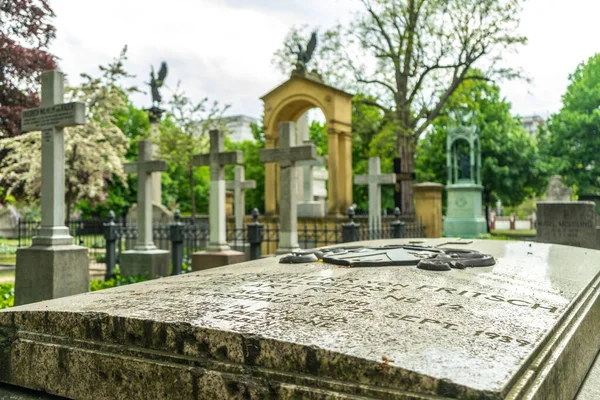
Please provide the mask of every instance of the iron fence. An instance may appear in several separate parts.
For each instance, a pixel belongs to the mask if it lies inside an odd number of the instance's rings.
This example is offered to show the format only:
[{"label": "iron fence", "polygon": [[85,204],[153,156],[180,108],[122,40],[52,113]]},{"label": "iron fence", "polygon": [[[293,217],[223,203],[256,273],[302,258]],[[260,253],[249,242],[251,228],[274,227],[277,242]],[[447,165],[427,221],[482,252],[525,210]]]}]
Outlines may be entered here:
[{"label": "iron fence", "polygon": [[[307,249],[343,243],[342,226],[349,221],[347,217],[328,217],[324,218],[300,218],[298,222],[298,243],[301,248]],[[70,233],[74,238],[74,243],[89,248],[90,268],[98,270],[100,276],[105,268],[106,254],[106,244],[104,236],[104,226],[108,219],[80,219],[67,222]],[[380,229],[376,231],[369,229],[368,216],[360,215],[354,217],[354,222],[358,224],[358,240],[384,239],[393,238],[392,223],[401,220],[404,224],[404,237],[409,238],[425,237],[425,228],[419,219],[412,216],[399,218],[391,215],[382,216]],[[203,250],[207,247],[209,240],[209,222],[207,217],[183,218],[179,220],[183,225],[184,264],[190,265],[192,253]],[[122,219],[117,221],[116,233],[117,237],[116,248],[116,259],[118,265],[122,252],[135,248],[137,236],[137,227],[136,223]],[[278,249],[280,225],[278,217],[261,216],[258,220],[264,227],[264,237],[261,247],[263,255],[273,254]],[[243,251],[250,260],[248,240],[248,227],[246,223],[243,229],[236,229],[233,218],[228,218],[226,229],[227,241],[234,250]],[[167,221],[153,222],[153,243],[160,249],[171,251],[172,246],[170,234],[170,225]],[[33,237],[40,226],[40,221],[20,218],[18,225],[18,247],[30,246]],[[249,216],[247,222],[253,220]]]}]

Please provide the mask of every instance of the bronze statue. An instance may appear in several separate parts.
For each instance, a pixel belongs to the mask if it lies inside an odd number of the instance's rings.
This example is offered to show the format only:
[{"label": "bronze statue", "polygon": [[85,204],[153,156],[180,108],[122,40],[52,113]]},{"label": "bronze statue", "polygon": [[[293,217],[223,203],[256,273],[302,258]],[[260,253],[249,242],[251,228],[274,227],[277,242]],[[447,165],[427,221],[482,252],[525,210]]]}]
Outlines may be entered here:
[{"label": "bronze statue", "polygon": [[317,33],[315,30],[312,34],[308,44],[305,50],[303,48],[301,44],[297,43],[298,51],[293,51],[292,49],[292,54],[295,54],[297,57],[296,68],[295,73],[303,73],[307,72],[306,64],[310,61],[312,57],[317,44]]},{"label": "bronze statue", "polygon": [[154,68],[151,66],[150,82],[146,84],[150,85],[152,98],[153,107],[159,107],[162,99],[159,92],[159,88],[163,86],[164,81],[167,75],[167,64],[163,61],[161,65],[160,69],[158,73],[158,77],[155,76]]}]

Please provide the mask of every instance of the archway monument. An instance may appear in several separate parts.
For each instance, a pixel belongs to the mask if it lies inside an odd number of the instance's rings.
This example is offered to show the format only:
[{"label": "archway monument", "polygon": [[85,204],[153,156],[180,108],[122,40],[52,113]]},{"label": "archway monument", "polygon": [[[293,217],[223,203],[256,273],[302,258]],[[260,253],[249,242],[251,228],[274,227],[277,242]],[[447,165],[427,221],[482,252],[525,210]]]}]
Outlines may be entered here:
[{"label": "archway monument", "polygon": [[[329,176],[328,199],[328,214],[332,216],[345,215],[352,204],[352,95],[341,90],[327,85],[317,76],[313,73],[304,72],[303,74],[295,74],[288,80],[262,97],[264,104],[264,121],[265,143],[266,148],[274,148],[279,147],[278,139],[280,122],[295,122],[309,109],[318,108],[322,111],[326,119],[326,125],[328,136],[328,168]],[[279,213],[279,170],[276,164],[270,163],[265,165],[265,211],[267,215],[274,215]]]}]

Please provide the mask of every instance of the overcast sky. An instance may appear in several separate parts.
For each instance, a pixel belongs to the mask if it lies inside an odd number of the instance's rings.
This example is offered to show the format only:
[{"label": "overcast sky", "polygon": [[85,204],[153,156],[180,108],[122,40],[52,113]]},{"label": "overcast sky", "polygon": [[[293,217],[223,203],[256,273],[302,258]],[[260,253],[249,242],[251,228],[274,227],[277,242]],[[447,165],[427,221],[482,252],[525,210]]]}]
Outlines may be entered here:
[{"label": "overcast sky", "polygon": [[[179,80],[189,96],[198,101],[206,96],[232,106],[229,114],[244,114],[259,118],[262,113],[262,103],[258,99],[285,79],[271,64],[272,54],[278,49],[291,26],[305,24],[327,28],[338,22],[351,19],[351,11],[357,7],[357,0],[104,0],[50,0],[56,15],[57,38],[49,50],[60,58],[59,65],[73,83],[77,83],[80,72],[96,73],[98,64],[105,64],[118,54],[123,45],[128,44],[129,61],[125,67],[137,77],[131,82],[141,86],[148,80],[150,65],[158,66],[162,60],[168,61],[169,71],[166,84],[173,90]],[[597,38],[597,19],[600,14],[600,2],[595,0],[527,0],[521,20],[521,33],[529,37],[529,44],[516,55],[510,55],[508,61],[511,66],[522,68],[534,81],[530,84],[522,82],[501,83],[502,92],[513,105],[514,113],[522,115],[539,114],[545,116],[558,110],[568,81],[568,76],[578,64],[600,50],[600,42]],[[151,101],[149,95],[137,95],[133,99],[138,106],[147,107]],[[170,96],[168,87],[162,96]]]}]

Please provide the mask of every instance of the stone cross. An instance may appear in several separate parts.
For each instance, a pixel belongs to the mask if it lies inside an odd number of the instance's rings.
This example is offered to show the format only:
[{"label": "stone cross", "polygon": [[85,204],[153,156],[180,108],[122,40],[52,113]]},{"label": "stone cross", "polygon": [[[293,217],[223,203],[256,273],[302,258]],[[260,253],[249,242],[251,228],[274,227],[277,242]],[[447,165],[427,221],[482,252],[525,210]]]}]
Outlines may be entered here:
[{"label": "stone cross", "polygon": [[153,145],[151,141],[147,140],[141,140],[138,144],[138,161],[125,164],[125,172],[132,174],[138,174],[137,213],[137,222],[138,232],[136,244],[133,250],[155,250],[156,248],[153,242],[152,219],[153,219],[152,210],[152,172],[167,171],[167,165],[165,161],[161,160],[153,160]]},{"label": "stone cross", "polygon": [[233,164],[243,164],[243,153],[240,151],[224,152],[224,133],[218,130],[210,130],[210,152],[206,154],[195,155],[192,163],[196,166],[210,166],[210,190],[209,205],[210,233],[209,244],[207,248],[208,251],[221,251],[230,250],[226,238],[225,187],[225,166]]},{"label": "stone cross", "polygon": [[49,246],[60,245],[73,245],[73,240],[65,224],[65,191],[64,128],[70,126],[85,125],[85,104],[76,102],[64,103],[64,76],[61,72],[54,70],[44,72],[41,77],[42,83],[41,107],[22,111],[22,132],[27,132],[41,130],[41,151],[42,155],[41,172],[41,227],[32,241],[33,245]]},{"label": "stone cross", "polygon": [[369,160],[369,175],[356,175],[354,178],[354,184],[361,185],[368,185],[369,213],[369,223],[370,239],[381,237],[381,185],[388,184],[393,186],[396,182],[396,174],[390,173],[382,174],[380,171],[380,161],[379,157],[371,157]]},{"label": "stone cross", "polygon": [[243,166],[235,166],[235,181],[226,181],[226,189],[234,191],[235,226],[236,233],[243,232],[244,227],[245,209],[245,190],[250,189],[256,189],[256,180],[245,180],[245,170]]},{"label": "stone cross", "polygon": [[316,159],[316,147],[312,144],[294,147],[294,132],[295,124],[292,122],[281,122],[279,126],[279,149],[264,149],[260,150],[260,161],[264,163],[269,163],[278,162],[280,166],[280,214],[279,247],[275,254],[284,254],[299,250],[297,230],[297,193],[295,189],[296,163],[299,161]]}]

